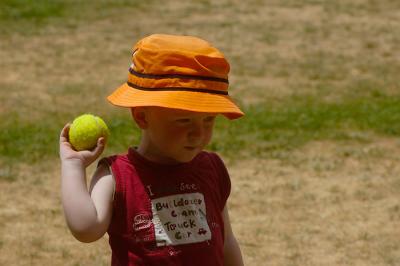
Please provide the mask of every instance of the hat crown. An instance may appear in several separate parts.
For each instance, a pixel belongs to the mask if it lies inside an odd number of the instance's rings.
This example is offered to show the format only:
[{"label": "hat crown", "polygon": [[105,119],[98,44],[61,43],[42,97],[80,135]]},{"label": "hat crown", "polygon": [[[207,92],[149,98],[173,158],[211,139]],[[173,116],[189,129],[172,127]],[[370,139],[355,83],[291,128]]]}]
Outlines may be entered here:
[{"label": "hat crown", "polygon": [[132,58],[133,67],[136,72],[147,74],[160,75],[167,74],[190,75],[208,77],[213,77],[227,79],[230,68],[229,64],[222,53],[217,49],[207,42],[199,38],[191,36],[180,36],[160,34],[153,34],[139,41],[134,47],[134,52]]},{"label": "hat crown", "polygon": [[160,34],[153,34],[139,41],[133,48],[132,63],[129,70],[128,81],[106,98],[113,104],[124,107],[153,106],[185,110],[194,112],[217,113],[222,114],[230,119],[235,119],[240,117],[244,114],[228,95],[228,75],[230,67],[223,54],[209,43],[199,38],[190,36],[180,36]]}]

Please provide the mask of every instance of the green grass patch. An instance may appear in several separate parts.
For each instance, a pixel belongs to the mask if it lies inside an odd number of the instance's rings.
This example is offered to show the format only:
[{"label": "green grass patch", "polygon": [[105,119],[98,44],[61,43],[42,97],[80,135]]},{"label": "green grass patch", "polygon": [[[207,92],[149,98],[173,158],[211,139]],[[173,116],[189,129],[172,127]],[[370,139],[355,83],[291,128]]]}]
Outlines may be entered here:
[{"label": "green grass patch", "polygon": [[53,0],[54,1],[46,0],[4,0],[0,2],[0,18],[3,22],[8,21],[12,21],[17,22],[22,20],[35,21],[43,21],[46,19],[54,17],[62,17],[66,15],[67,4],[65,1],[61,1]]},{"label": "green grass patch", "polygon": [[378,97],[372,98],[348,99],[338,103],[324,103],[313,97],[294,97],[274,106],[260,105],[253,106],[247,109],[245,117],[233,122],[222,120],[217,124],[216,133],[211,148],[233,157],[238,154],[253,156],[267,156],[277,151],[297,148],[312,140],[343,140],[368,141],[361,132],[371,132],[378,135],[389,136],[400,136],[400,97],[391,97],[379,95]]},{"label": "green grass patch", "polygon": [[[291,98],[282,103],[273,105],[257,105],[245,109],[246,116],[236,121],[229,121],[223,118],[218,119],[216,126],[213,140],[209,148],[232,158],[238,155],[244,156],[268,156],[277,151],[293,149],[299,147],[312,140],[337,140],[370,141],[356,132],[371,132],[378,135],[387,136],[400,136],[400,97],[381,96],[372,98],[349,99],[336,103],[324,103],[313,97]],[[0,159],[11,163],[22,161],[28,163],[34,163],[41,160],[56,158],[58,154],[58,139],[60,131],[65,122],[74,119],[64,114],[48,114],[46,118],[36,121],[28,121],[15,112],[0,119]],[[128,112],[123,112],[113,116],[100,114],[110,127],[111,135],[105,155],[124,152],[128,146],[138,145],[140,135]]]},{"label": "green grass patch", "polygon": [[0,3],[0,34],[13,34],[17,32],[21,34],[37,34],[42,32],[45,27],[49,25],[61,27],[75,27],[80,24],[84,24],[94,20],[103,19],[110,17],[116,17],[118,12],[131,12],[135,10],[141,10],[150,4],[151,1],[127,0],[116,0],[112,1],[100,0],[87,0],[83,1],[79,0],[2,0]]}]

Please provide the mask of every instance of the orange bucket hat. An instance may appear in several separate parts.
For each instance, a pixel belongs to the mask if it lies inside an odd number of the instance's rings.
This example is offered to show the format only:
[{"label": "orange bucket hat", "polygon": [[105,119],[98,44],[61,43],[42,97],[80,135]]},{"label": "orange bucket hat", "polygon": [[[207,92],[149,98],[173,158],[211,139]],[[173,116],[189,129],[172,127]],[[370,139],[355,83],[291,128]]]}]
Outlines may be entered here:
[{"label": "orange bucket hat", "polygon": [[132,62],[128,76],[128,81],[114,91],[107,99],[114,105],[125,107],[154,106],[178,109],[197,112],[219,113],[230,119],[235,119],[245,115],[228,95],[228,75],[230,68],[229,64],[222,53],[207,42],[196,37],[155,34],[141,39],[133,48]]}]

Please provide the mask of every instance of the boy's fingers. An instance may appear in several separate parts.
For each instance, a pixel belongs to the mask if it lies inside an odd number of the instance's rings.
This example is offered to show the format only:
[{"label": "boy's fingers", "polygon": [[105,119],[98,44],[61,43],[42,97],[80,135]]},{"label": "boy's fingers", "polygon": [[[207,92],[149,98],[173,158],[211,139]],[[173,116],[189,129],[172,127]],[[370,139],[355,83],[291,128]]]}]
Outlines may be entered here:
[{"label": "boy's fingers", "polygon": [[68,141],[68,132],[69,134],[70,123],[67,123],[63,128],[60,135],[60,142],[64,142]]},{"label": "boy's fingers", "polygon": [[98,157],[103,151],[105,147],[105,139],[102,137],[100,137],[97,142],[97,144],[94,150],[93,151],[93,155],[96,157]]}]

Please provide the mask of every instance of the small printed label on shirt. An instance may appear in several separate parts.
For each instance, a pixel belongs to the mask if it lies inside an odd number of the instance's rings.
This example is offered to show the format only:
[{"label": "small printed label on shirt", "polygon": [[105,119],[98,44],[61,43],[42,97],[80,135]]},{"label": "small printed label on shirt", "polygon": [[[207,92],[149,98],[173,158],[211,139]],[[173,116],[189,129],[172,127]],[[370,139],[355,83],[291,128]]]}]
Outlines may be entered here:
[{"label": "small printed label on shirt", "polygon": [[155,234],[157,246],[173,245],[177,245],[203,242],[211,239],[211,232],[207,223],[205,203],[203,194],[199,193],[190,193],[188,194],[181,194],[163,197],[152,200],[153,223],[155,228]]},{"label": "small printed label on shirt", "polygon": [[151,227],[152,223],[150,215],[149,215],[145,213],[139,213],[141,214],[137,214],[134,218],[133,228],[135,232],[138,232],[147,229]]}]

